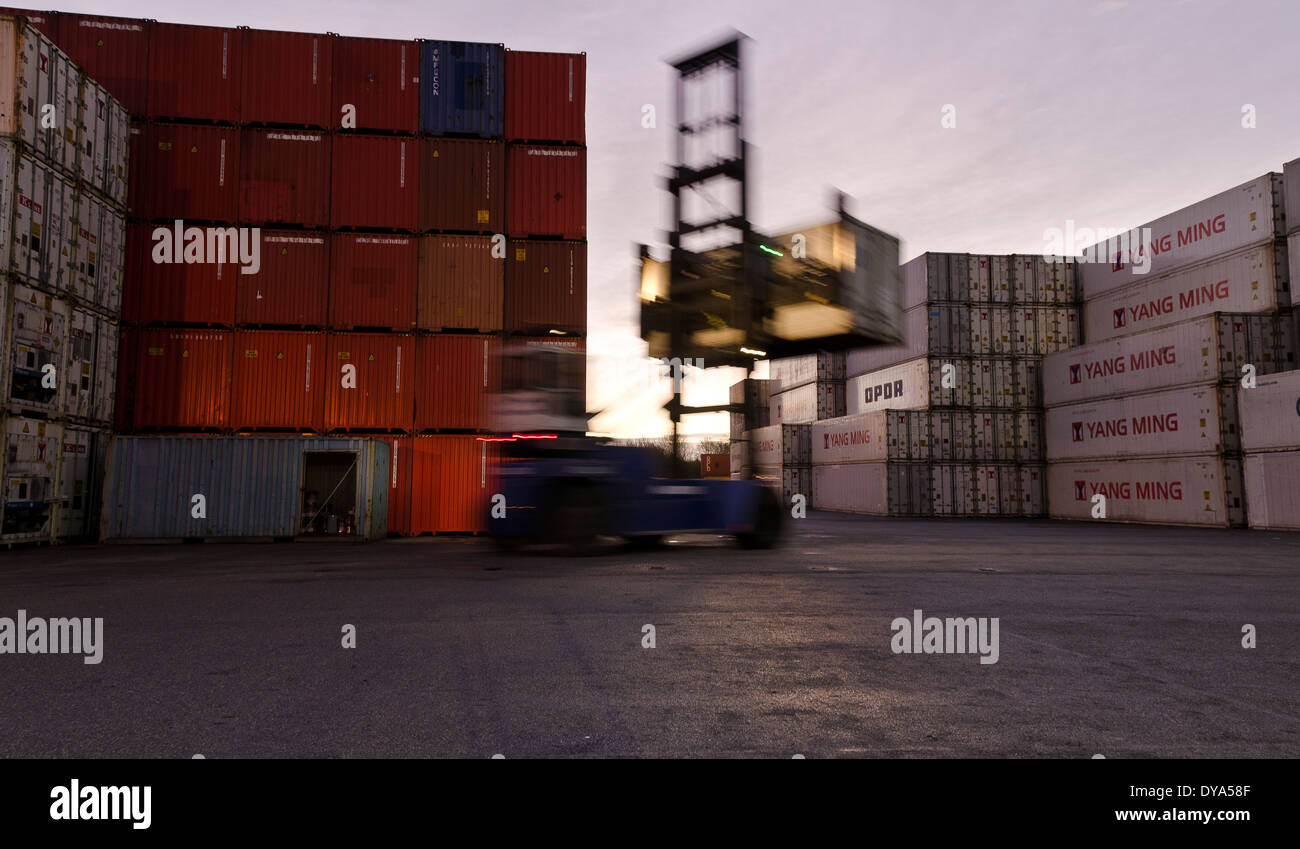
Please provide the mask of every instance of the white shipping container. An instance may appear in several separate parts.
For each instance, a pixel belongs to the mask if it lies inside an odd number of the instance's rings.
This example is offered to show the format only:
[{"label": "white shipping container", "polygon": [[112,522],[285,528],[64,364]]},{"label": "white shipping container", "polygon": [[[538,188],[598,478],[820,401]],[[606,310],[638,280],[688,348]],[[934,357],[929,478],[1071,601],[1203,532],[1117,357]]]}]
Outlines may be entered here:
[{"label": "white shipping container", "polygon": [[836,418],[845,414],[845,383],[841,381],[826,381],[806,384],[791,390],[772,394],[770,404],[770,425],[791,424],[808,424],[823,419]]},{"label": "white shipping container", "polygon": [[841,380],[845,379],[845,352],[821,352],[794,357],[774,359],[769,364],[769,379],[771,392],[783,392],[809,383]]},{"label": "white shipping container", "polygon": [[971,309],[971,320],[972,336],[970,350],[973,354],[986,355],[1004,355],[1019,352],[1030,352],[1023,345],[1017,346],[1014,341],[1015,332],[1013,328],[1013,311],[1009,306],[987,305],[974,305]]},{"label": "white shipping container", "polygon": [[1051,406],[1183,386],[1237,380],[1243,376],[1242,366],[1252,364],[1258,376],[1293,367],[1295,359],[1292,319],[1288,316],[1221,313],[1114,339],[1102,341],[1046,356],[1043,361],[1044,404]]},{"label": "white shipping container", "polygon": [[[1090,300],[1117,289],[1157,277],[1178,269],[1251,246],[1269,243],[1283,233],[1282,174],[1270,173],[1131,230],[1131,246],[1126,246],[1117,238],[1086,248],[1079,270],[1084,298]],[[1150,228],[1150,244],[1139,243],[1135,233]],[[1140,261],[1149,260],[1147,273],[1137,273],[1144,266],[1133,263],[1135,258]]]},{"label": "white shipping container", "polygon": [[1009,269],[1011,274],[1012,300],[1018,304],[1073,306],[1079,301],[1076,273],[1077,265],[1075,258],[1061,258],[1038,255],[1013,255],[1010,259]]},{"label": "white shipping container", "polygon": [[82,75],[80,94],[80,147],[77,165],[80,178],[117,207],[123,207],[126,201],[130,130],[129,123],[130,117],[126,108],[109,94],[105,88],[87,75]]},{"label": "white shipping container", "polygon": [[[1283,174],[1286,226],[1289,233],[1300,233],[1300,157],[1285,164]],[[1297,279],[1294,275],[1292,279]]]},{"label": "white shipping container", "polygon": [[821,465],[812,467],[812,504],[814,509],[872,515],[889,515],[889,492],[888,477],[890,472],[897,469],[897,464],[880,462],[870,463],[855,463],[844,465]]},{"label": "white shipping container", "polygon": [[78,194],[77,215],[78,222],[73,296],[79,304],[115,316],[120,315],[122,282],[124,277],[125,247],[125,218],[109,205],[92,194],[83,192]]},{"label": "white shipping container", "polygon": [[846,411],[848,415],[884,409],[923,409],[935,407],[968,407],[972,404],[971,362],[965,357],[933,357],[918,359],[849,379],[846,383]]},{"label": "white shipping container", "polygon": [[0,127],[0,135],[18,140],[48,165],[75,177],[78,160],[77,136],[78,132],[80,71],[68,56],[39,31],[10,16],[2,16],[0,20]]},{"label": "white shipping container", "polygon": [[812,467],[812,503],[816,509],[872,515],[907,516],[963,516],[972,513],[972,466],[963,463],[866,462],[838,465],[822,465]]},{"label": "white shipping container", "polygon": [[1033,408],[1041,406],[1041,383],[1039,360],[1038,356],[1018,356],[1014,357],[980,357],[970,360],[971,405],[976,408]]},{"label": "white shipping container", "polygon": [[0,140],[0,215],[4,221],[12,221],[12,228],[2,228],[0,252],[10,270],[27,281],[51,291],[64,292],[71,288],[74,280],[73,237],[76,232],[76,192],[72,183],[27,154],[17,155],[13,143]]},{"label": "white shipping container", "polygon": [[973,413],[973,430],[971,456],[977,460],[1041,463],[1044,458],[1043,413],[1035,411],[986,411]]},{"label": "white shipping container", "polygon": [[54,533],[58,539],[63,540],[95,536],[98,530],[100,493],[102,489],[109,434],[108,430],[69,426],[64,429],[61,447],[58,499],[55,511]]},{"label": "white shipping container", "polygon": [[806,507],[813,507],[813,497],[812,470],[808,465],[800,466],[755,466],[754,471],[754,478],[765,486],[779,492],[785,510],[791,509],[793,496],[804,495]]},{"label": "white shipping container", "polygon": [[931,354],[963,355],[971,353],[971,307],[963,304],[926,304],[906,310],[903,319],[904,335],[901,344],[854,349],[846,353],[846,373],[851,377],[856,376]]},{"label": "white shipping container", "polygon": [[1300,450],[1261,454],[1247,454],[1244,459],[1244,471],[1247,514],[1250,528],[1300,530]]},{"label": "white shipping container", "polygon": [[74,308],[70,315],[66,345],[66,361],[59,380],[63,393],[62,414],[70,418],[105,425],[112,421],[117,363],[117,327],[102,316]]},{"label": "white shipping container", "polygon": [[933,302],[965,302],[969,300],[969,254],[925,253],[904,264],[900,270],[903,288],[902,308],[906,310]]},{"label": "white shipping container", "polygon": [[811,425],[805,424],[785,425],[774,425],[747,432],[746,437],[749,444],[750,463],[755,467],[774,467],[808,465],[811,461]]},{"label": "white shipping container", "polygon": [[895,412],[878,411],[859,414],[818,422],[811,426],[811,464],[815,466],[882,461],[887,459],[907,457],[908,416]]},{"label": "white shipping container", "polygon": [[44,540],[51,538],[59,475],[60,447],[64,430],[62,424],[12,416],[4,419],[4,451],[0,458],[2,480],[4,488],[3,499],[0,503],[0,539],[6,542]]},{"label": "white shipping container", "polygon": [[57,415],[62,404],[60,387],[66,379],[65,352],[69,310],[65,302],[58,298],[24,285],[15,283],[11,285],[8,318],[7,346],[3,362],[4,374],[0,378],[4,407],[12,412],[37,413],[45,415]]},{"label": "white shipping container", "polygon": [[1011,302],[1013,287],[1011,276],[1010,257],[1003,255],[977,255],[970,255],[968,262],[969,286],[968,300],[974,305],[997,304],[1006,305]]},{"label": "white shipping container", "polygon": [[[1047,491],[1049,514],[1053,518],[1099,521],[1185,525],[1238,526],[1245,523],[1245,508],[1239,460],[1218,456],[1117,460],[1082,463],[1049,464],[1047,468]],[[1104,505],[1095,495],[1104,495],[1105,518],[1093,518],[1093,513]]]},{"label": "white shipping container", "polygon": [[1270,451],[1288,451],[1300,448],[1300,371],[1293,370],[1257,378],[1255,388],[1238,388],[1238,396],[1242,450],[1249,452]]},{"label": "white shipping container", "polygon": [[1046,460],[1053,462],[1095,458],[1146,457],[1209,454],[1240,451],[1241,445],[1237,425],[1236,394],[1234,388],[1213,385],[1188,387],[1050,408],[1045,412]]}]

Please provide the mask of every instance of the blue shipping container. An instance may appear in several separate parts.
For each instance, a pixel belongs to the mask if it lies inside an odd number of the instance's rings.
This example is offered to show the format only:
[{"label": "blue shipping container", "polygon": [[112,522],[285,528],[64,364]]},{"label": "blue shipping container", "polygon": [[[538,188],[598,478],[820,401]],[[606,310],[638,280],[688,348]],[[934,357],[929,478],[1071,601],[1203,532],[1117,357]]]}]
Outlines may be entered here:
[{"label": "blue shipping container", "polygon": [[504,46],[497,44],[426,40],[421,43],[420,131],[438,135],[453,134],[499,139],[504,134]]},{"label": "blue shipping container", "polygon": [[115,436],[109,444],[101,524],[101,540],[236,537],[332,536],[355,540],[373,540],[387,535],[390,448],[385,441],[372,438],[332,438],[284,436]]}]

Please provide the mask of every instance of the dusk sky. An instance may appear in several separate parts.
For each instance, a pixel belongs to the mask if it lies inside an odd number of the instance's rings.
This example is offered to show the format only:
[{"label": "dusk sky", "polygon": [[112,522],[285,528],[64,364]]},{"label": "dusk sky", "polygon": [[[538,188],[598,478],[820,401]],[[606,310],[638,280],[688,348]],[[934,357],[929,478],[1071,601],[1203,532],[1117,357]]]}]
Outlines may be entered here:
[{"label": "dusk sky", "polygon": [[[926,251],[1044,252],[1046,228],[1134,226],[1263,174],[1300,155],[1300,8],[1293,2],[1201,2],[1170,0],[1058,0],[1054,2],[726,2],[414,2],[228,2],[166,6],[142,0],[39,5],[66,10],[213,25],[337,32],[344,35],[502,42],[511,49],[587,52],[590,408],[611,408],[594,426],[623,435],[662,433],[668,422],[658,408],[667,393],[630,378],[645,350],[637,334],[634,243],[664,244],[668,196],[662,186],[671,144],[670,70],[664,62],[736,28],[748,35],[749,139],[757,154],[751,199],[757,228],[776,232],[824,219],[831,185],[851,195],[850,213],[903,239],[903,260]],[[718,403],[742,372],[726,368],[700,381],[686,402]],[[694,419],[689,430],[726,435],[725,414]],[[656,106],[657,129],[641,126],[644,104]],[[942,109],[950,103],[956,109],[956,128],[941,127]],[[1243,107],[1254,106],[1255,128],[1243,128]]]}]

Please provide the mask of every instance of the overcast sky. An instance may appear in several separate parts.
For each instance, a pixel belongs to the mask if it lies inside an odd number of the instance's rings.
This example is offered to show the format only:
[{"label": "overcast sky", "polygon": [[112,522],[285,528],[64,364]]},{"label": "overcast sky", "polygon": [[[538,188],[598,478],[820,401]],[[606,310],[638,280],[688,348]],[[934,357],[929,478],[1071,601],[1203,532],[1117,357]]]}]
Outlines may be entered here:
[{"label": "overcast sky", "polygon": [[[162,5],[138,0],[104,0],[98,3],[39,4],[68,10],[214,25],[337,32],[345,35],[503,42],[508,48],[588,53],[590,407],[615,407],[598,424],[619,433],[660,430],[667,422],[656,409],[666,395],[638,388],[631,365],[615,367],[601,357],[639,357],[633,243],[662,243],[668,211],[662,180],[671,145],[670,71],[663,62],[734,28],[749,35],[749,139],[758,151],[751,199],[756,227],[775,232],[823,218],[830,185],[850,193],[852,214],[903,239],[903,260],[926,251],[1044,252],[1044,230],[1074,220],[1081,226],[1131,227],[1271,171],[1300,155],[1300,3],[1241,0],[1011,0],[770,2],[765,0],[547,2],[543,1],[243,2]],[[687,402],[717,403],[741,372],[724,370],[687,395]],[[693,429],[726,433],[725,417],[699,417]],[[656,105],[658,129],[642,128],[642,105]],[[944,129],[940,121],[946,103],[956,108],[956,128]],[[1255,109],[1256,128],[1242,128],[1243,106]]]}]

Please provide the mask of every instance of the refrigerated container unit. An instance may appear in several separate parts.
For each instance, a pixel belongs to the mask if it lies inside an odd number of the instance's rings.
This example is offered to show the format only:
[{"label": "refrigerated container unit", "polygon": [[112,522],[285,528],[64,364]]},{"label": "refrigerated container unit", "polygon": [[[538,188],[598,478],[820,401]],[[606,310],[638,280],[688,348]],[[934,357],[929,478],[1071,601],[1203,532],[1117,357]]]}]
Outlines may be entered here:
[{"label": "refrigerated container unit", "polygon": [[411,331],[416,325],[417,238],[410,236],[381,234],[335,233],[330,236],[329,327],[336,330],[369,329],[376,330]]},{"label": "refrigerated container unit", "polygon": [[261,230],[260,265],[256,273],[245,274],[236,269],[231,270],[235,285],[235,322],[241,326],[324,328],[327,322],[329,301],[330,249],[329,234],[323,231]]},{"label": "refrigerated container unit", "polygon": [[585,147],[510,144],[507,153],[507,168],[511,199],[507,207],[507,234],[513,238],[552,238],[581,240],[586,238],[587,201],[587,163]]},{"label": "refrigerated container unit", "polygon": [[149,539],[218,539],[333,538],[357,541],[380,539],[387,533],[390,447],[381,439],[286,436],[114,436],[108,449],[100,537],[104,542]]},{"label": "refrigerated container unit", "polygon": [[146,113],[147,103],[150,39],[150,23],[140,19],[84,15],[60,11],[57,18],[57,34],[53,40],[91,77],[99,82],[134,115]]},{"label": "refrigerated container unit", "polygon": [[[127,227],[127,256],[126,277],[129,282],[123,293],[122,321],[131,324],[181,324],[229,328],[235,321],[237,287],[247,275],[241,273],[241,264],[230,257],[228,239],[226,262],[176,262],[175,251],[167,256],[157,249],[162,243],[155,237],[166,236],[175,248],[175,225],[170,223],[153,224],[133,223]],[[187,224],[181,231],[186,234],[197,231],[202,234],[206,259],[207,246],[229,234],[233,229]],[[190,236],[182,235],[182,243]],[[269,246],[262,244],[259,252]]]},{"label": "refrigerated container unit", "polygon": [[888,460],[813,466],[813,505],[819,510],[896,517],[956,518],[970,516],[1040,517],[1045,513],[1043,466],[1034,464],[975,464],[963,462],[923,462]]},{"label": "refrigerated container unit", "polygon": [[[337,127],[342,130],[380,131],[413,134],[419,131],[419,41],[335,36],[331,48],[332,71],[331,75],[332,111]],[[345,116],[350,114],[351,120],[345,125]]]},{"label": "refrigerated container unit", "polygon": [[53,524],[54,536],[58,541],[94,541],[98,536],[106,454],[111,434],[108,429],[74,425],[67,425],[64,430],[61,442],[57,495]]},{"label": "refrigerated container unit", "polygon": [[81,72],[65,52],[56,47],[53,41],[21,17],[0,16],[0,99],[0,136],[21,144],[25,152],[36,157],[71,180],[77,179],[79,160],[78,137]]},{"label": "refrigerated container unit", "polygon": [[[413,233],[419,225],[420,193],[420,144],[416,139],[396,136],[338,134],[334,139],[330,188],[330,227],[337,229],[369,229]],[[437,197],[427,202],[437,203]]]},{"label": "refrigerated container unit", "polygon": [[425,137],[419,140],[419,228],[421,232],[435,231],[495,235],[505,230],[505,145],[499,141],[470,139]]},{"label": "refrigerated container unit", "polygon": [[69,313],[69,307],[63,299],[12,281],[8,286],[4,333],[0,335],[5,341],[4,373],[0,378],[4,410],[11,413],[54,418],[60,415],[64,394],[60,389],[68,379],[66,359]]},{"label": "refrigerated container unit", "polygon": [[1017,254],[1010,257],[1009,271],[1012,290],[1011,299],[1013,303],[1064,306],[1077,305],[1080,299],[1077,271],[1078,266],[1075,258]]},{"label": "refrigerated container unit", "polygon": [[115,319],[120,317],[125,273],[126,241],[126,222],[122,213],[104,200],[88,192],[79,192],[77,198],[77,233],[72,295],[73,302],[84,308],[96,311]]},{"label": "refrigerated container unit", "polygon": [[73,307],[70,311],[65,346],[66,357],[59,380],[61,399],[59,410],[61,416],[72,421],[100,427],[110,424],[112,419],[118,362],[118,327],[116,323],[96,314]]},{"label": "refrigerated container unit", "polygon": [[[1159,277],[1175,270],[1254,246],[1268,245],[1285,234],[1282,174],[1268,173],[1243,184],[1130,230],[1130,246],[1115,238],[1086,248],[1078,270],[1084,300],[1092,300],[1111,291]],[[1139,249],[1135,234],[1150,229],[1150,245]]]},{"label": "refrigerated container unit", "polygon": [[504,92],[505,114],[505,136],[510,141],[534,143],[569,144],[585,145],[585,107],[586,53],[577,54],[519,51],[507,49],[504,54],[506,81]]},{"label": "refrigerated container unit", "polygon": [[774,391],[781,392],[812,382],[842,381],[846,378],[845,363],[845,351],[833,352],[824,351],[799,356],[775,359],[769,362],[769,378]]},{"label": "refrigerated container unit", "polygon": [[1286,229],[1289,234],[1300,233],[1300,157],[1285,164],[1283,169],[1284,211],[1286,223]]},{"label": "refrigerated container unit", "polygon": [[[240,135],[238,221],[245,226],[292,226],[306,228],[323,228],[331,225],[331,137],[327,133],[296,130],[245,128]],[[378,192],[381,186],[375,185],[372,190]]]},{"label": "refrigerated container unit", "polygon": [[1052,462],[1142,457],[1199,456],[1242,451],[1237,418],[1237,395],[1234,387],[1211,384],[1150,392],[1114,398],[1106,398],[1050,408],[1045,413],[1047,459]]},{"label": "refrigerated container unit", "polygon": [[587,331],[587,243],[571,241],[539,241],[509,240],[505,261],[504,324],[507,334],[540,335],[554,331],[584,335]]},{"label": "refrigerated container unit", "polygon": [[417,337],[415,341],[415,390],[414,429],[418,431],[438,431],[449,430],[482,431],[490,428],[490,398],[500,387],[499,339],[484,335],[440,334]]},{"label": "refrigerated container unit", "polygon": [[[1246,509],[1240,459],[1216,455],[1139,459],[1082,461],[1048,464],[1047,483],[1049,515],[1053,518],[1091,521],[1229,527],[1245,525]],[[1103,505],[1105,509],[1105,518],[1093,516]]]},{"label": "refrigerated container unit", "polygon": [[454,135],[487,138],[501,138],[505,125],[504,81],[505,59],[503,45],[425,39],[421,43],[419,105],[420,131],[437,136]]},{"label": "refrigerated container unit", "polygon": [[235,430],[318,432],[323,430],[325,386],[326,341],[324,332],[239,330],[234,333],[229,424]]},{"label": "refrigerated container unit", "polygon": [[4,453],[0,460],[4,497],[0,511],[0,543],[52,541],[52,537],[59,476],[60,447],[64,429],[63,424],[18,416],[0,415],[4,436]]},{"label": "refrigerated container unit", "polygon": [[1247,454],[1244,458],[1244,481],[1248,521],[1251,528],[1274,530],[1300,530],[1300,449],[1257,454]]},{"label": "refrigerated container unit", "polygon": [[240,112],[241,123],[302,128],[329,129],[338,124],[331,112],[331,49],[334,37],[320,34],[249,29],[243,31]]},{"label": "refrigerated container unit", "polygon": [[845,415],[845,382],[841,380],[829,380],[803,384],[792,389],[772,393],[770,397],[770,413],[769,420],[771,425],[808,424],[825,419],[835,418]]},{"label": "refrigerated container unit", "polygon": [[232,28],[163,23],[153,23],[148,58],[148,77],[145,115],[150,119],[235,124],[240,121],[241,73],[243,66],[243,30]]},{"label": "refrigerated container unit", "polygon": [[109,90],[84,73],[81,78],[78,130],[77,176],[83,186],[87,186],[120,211],[124,208],[127,201],[130,128],[130,114],[122,103],[113,98]]},{"label": "refrigerated container unit", "polygon": [[[935,357],[920,358],[850,378],[846,382],[846,416],[887,409],[970,408],[974,404],[971,375],[972,362],[969,357]],[[1011,359],[1005,358],[1006,371],[998,370],[999,374],[1012,374]]]},{"label": "refrigerated container unit", "polygon": [[1300,450],[1300,371],[1292,370],[1258,378],[1253,388],[1237,388],[1241,431],[1241,448],[1248,453]]},{"label": "refrigerated container unit", "polygon": [[9,140],[0,140],[0,219],[7,223],[0,231],[0,262],[16,279],[62,297],[72,293],[76,283],[75,240],[77,231],[76,192],[73,182],[28,154],[20,152],[19,146]]},{"label": "refrigerated container unit", "polygon": [[1291,316],[1218,313],[1150,330],[1096,342],[1044,357],[1042,365],[1045,405],[1054,406],[1183,386],[1216,383],[1235,384],[1244,378],[1243,368],[1250,364],[1258,377],[1293,368],[1296,362]]},{"label": "refrigerated container unit", "polygon": [[493,257],[492,237],[463,235],[429,235],[419,238],[417,285],[417,327],[429,331],[472,331],[484,333],[501,332],[504,326],[504,295],[505,257]]},{"label": "refrigerated container unit", "polygon": [[747,431],[744,438],[749,444],[749,464],[756,468],[808,466],[812,461],[811,438],[812,426],[807,424],[797,425],[774,425]]}]

